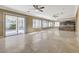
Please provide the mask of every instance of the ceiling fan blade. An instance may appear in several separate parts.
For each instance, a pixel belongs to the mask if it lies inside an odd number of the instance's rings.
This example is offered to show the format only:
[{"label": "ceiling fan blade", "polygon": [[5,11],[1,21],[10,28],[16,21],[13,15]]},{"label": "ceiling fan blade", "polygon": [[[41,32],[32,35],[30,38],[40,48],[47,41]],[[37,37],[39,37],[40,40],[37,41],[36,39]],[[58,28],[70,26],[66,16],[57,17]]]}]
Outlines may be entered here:
[{"label": "ceiling fan blade", "polygon": [[39,9],[38,10],[42,12],[44,11],[40,9]]},{"label": "ceiling fan blade", "polygon": [[40,7],[40,9],[44,9],[46,7]]},{"label": "ceiling fan blade", "polygon": [[38,5],[33,5],[34,8],[38,9]]},{"label": "ceiling fan blade", "polygon": [[43,7],[38,7],[38,5],[33,5],[34,8],[42,12],[44,11],[42,10],[41,9],[45,8]]}]

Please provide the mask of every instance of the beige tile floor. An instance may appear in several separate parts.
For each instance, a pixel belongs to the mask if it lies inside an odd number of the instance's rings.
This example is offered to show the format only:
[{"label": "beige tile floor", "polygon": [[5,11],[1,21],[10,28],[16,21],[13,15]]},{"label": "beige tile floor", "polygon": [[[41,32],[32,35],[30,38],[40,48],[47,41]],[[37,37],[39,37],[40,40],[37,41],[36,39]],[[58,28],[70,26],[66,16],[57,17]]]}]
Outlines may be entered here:
[{"label": "beige tile floor", "polygon": [[22,52],[27,53],[51,53],[55,52],[53,53],[57,52],[55,53],[64,52],[79,52],[79,42],[78,38],[75,34],[75,32],[65,31],[60,31],[57,29],[48,29],[50,30],[46,30],[39,32],[35,32],[27,34],[24,34],[12,36],[4,38],[1,38],[0,41],[0,52],[4,52],[13,53],[11,52],[15,53],[13,52],[19,52],[24,53]]}]

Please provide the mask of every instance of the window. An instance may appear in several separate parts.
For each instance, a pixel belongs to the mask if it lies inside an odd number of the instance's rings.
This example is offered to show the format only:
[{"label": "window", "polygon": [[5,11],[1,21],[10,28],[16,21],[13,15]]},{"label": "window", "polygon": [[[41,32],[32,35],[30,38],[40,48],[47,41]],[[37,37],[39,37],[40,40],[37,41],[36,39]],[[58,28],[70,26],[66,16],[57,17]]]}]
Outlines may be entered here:
[{"label": "window", "polygon": [[49,27],[48,26],[48,21],[43,20],[43,28]]},{"label": "window", "polygon": [[60,23],[59,22],[55,22],[55,27],[59,27],[60,25]]},{"label": "window", "polygon": [[53,22],[50,22],[51,27],[53,27]]},{"label": "window", "polygon": [[25,32],[24,28],[25,30],[25,22],[24,17],[18,17],[18,33],[24,33]]},{"label": "window", "polygon": [[49,22],[49,27],[51,27],[51,22]]},{"label": "window", "polygon": [[36,20],[34,18],[32,24],[33,24],[33,28],[36,28]]},{"label": "window", "polygon": [[41,20],[39,19],[33,19],[33,28],[41,28],[42,24],[41,26]]}]

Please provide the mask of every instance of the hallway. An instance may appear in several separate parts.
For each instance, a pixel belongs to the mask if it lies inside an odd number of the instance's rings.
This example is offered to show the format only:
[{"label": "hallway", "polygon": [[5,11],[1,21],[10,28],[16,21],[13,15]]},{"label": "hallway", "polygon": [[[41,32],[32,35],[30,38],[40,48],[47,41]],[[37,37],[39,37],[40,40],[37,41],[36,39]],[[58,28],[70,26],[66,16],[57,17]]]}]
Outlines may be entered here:
[{"label": "hallway", "polygon": [[35,53],[39,52],[40,53],[44,53],[42,52],[46,53],[51,52],[49,53],[54,52],[79,52],[79,42],[77,41],[78,39],[75,35],[75,33],[71,31],[72,32],[68,31],[63,31],[56,29],[50,29],[42,31],[38,32],[35,32],[27,34],[13,36],[2,38],[0,40],[0,52],[24,52],[28,53],[26,52],[30,53],[28,52],[33,53],[34,52]]}]

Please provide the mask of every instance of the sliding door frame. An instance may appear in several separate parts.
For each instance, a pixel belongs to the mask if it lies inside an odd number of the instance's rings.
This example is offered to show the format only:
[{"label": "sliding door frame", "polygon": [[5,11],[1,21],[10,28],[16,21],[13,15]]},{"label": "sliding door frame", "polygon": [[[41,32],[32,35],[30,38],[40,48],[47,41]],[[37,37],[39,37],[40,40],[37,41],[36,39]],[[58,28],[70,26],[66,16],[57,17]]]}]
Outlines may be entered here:
[{"label": "sliding door frame", "polygon": [[17,34],[12,35],[8,35],[11,36],[22,34],[25,34],[25,27],[24,29],[24,33],[18,33],[18,17],[20,17],[24,18],[24,28],[25,26],[25,21],[26,17],[21,15],[18,15],[10,13],[5,13],[4,11],[3,16],[3,20],[4,24],[3,22],[4,27],[2,28],[4,28],[3,35],[5,37],[9,37],[7,36],[6,35],[6,15],[14,16],[17,17],[16,24],[16,28]]}]

